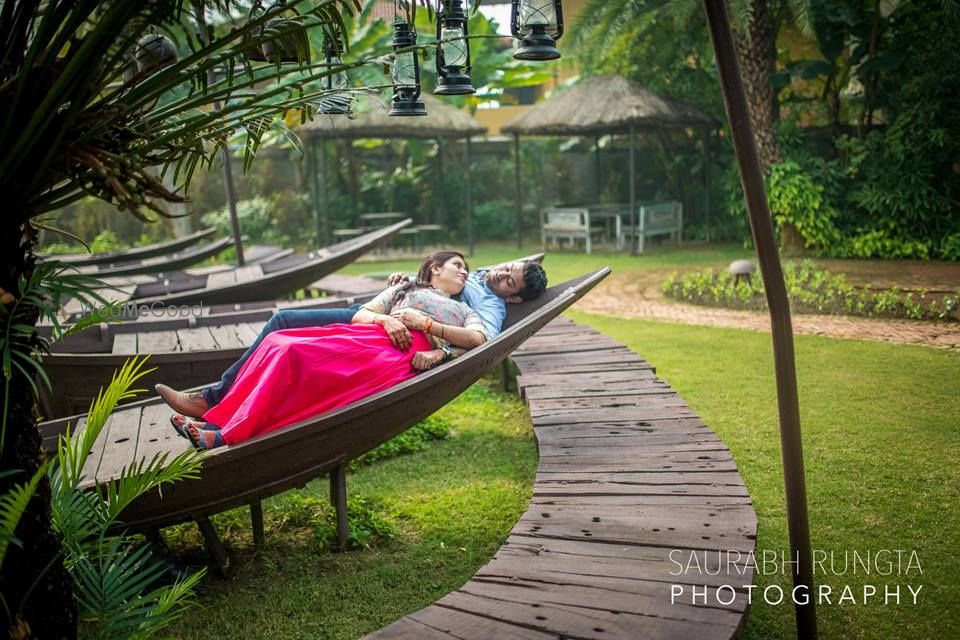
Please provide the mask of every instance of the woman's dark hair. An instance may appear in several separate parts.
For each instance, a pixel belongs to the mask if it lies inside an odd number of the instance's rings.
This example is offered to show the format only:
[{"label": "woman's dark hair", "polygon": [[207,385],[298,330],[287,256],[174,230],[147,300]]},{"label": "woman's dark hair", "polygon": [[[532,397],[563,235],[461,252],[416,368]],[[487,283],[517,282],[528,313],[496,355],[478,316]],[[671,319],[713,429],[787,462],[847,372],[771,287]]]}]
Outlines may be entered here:
[{"label": "woman's dark hair", "polygon": [[464,263],[466,269],[469,270],[466,259],[460,252],[448,250],[441,250],[429,254],[424,260],[418,272],[416,279],[419,286],[429,286],[432,268],[441,266],[454,257],[459,257]]},{"label": "woman's dark hair", "polygon": [[469,270],[466,259],[460,252],[447,250],[441,250],[429,254],[424,260],[418,272],[415,280],[410,280],[399,286],[393,297],[393,304],[397,303],[405,297],[406,293],[414,288],[430,287],[431,274],[432,267],[443,265],[452,258],[459,257],[464,263],[466,269]]}]

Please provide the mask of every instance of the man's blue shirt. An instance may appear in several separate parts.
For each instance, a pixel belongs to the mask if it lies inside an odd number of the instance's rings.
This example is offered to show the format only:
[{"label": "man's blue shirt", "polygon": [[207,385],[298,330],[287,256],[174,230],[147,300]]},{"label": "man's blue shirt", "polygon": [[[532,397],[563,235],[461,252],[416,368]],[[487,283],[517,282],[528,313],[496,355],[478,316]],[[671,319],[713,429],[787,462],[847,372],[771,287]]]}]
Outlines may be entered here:
[{"label": "man's blue shirt", "polygon": [[486,340],[492,340],[499,335],[504,320],[506,316],[506,302],[490,290],[485,281],[487,271],[481,270],[470,273],[461,294],[461,299],[478,313],[483,323]]}]

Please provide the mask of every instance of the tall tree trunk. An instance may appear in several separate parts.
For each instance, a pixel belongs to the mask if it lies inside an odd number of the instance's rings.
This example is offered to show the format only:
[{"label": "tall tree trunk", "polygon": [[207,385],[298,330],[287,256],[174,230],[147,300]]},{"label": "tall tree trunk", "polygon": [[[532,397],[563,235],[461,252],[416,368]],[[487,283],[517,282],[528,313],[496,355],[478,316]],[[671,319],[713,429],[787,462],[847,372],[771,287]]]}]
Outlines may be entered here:
[{"label": "tall tree trunk", "polygon": [[[746,97],[750,106],[750,116],[761,166],[765,174],[769,174],[771,166],[783,161],[782,153],[774,126],[779,118],[779,105],[777,93],[772,86],[771,78],[776,68],[776,33],[771,17],[767,0],[750,0],[750,16],[747,24],[738,29],[735,38]],[[803,239],[792,224],[782,223],[780,229],[781,249],[786,253],[803,253]]]},{"label": "tall tree trunk", "polygon": [[750,115],[762,168],[766,174],[771,165],[782,161],[782,155],[774,127],[779,115],[777,95],[771,83],[771,77],[775,71],[776,57],[775,35],[766,0],[750,0],[750,20],[738,30],[735,38],[746,95],[750,106]]},{"label": "tall tree trunk", "polygon": [[[13,619],[8,619],[5,612],[0,609],[4,627],[11,638],[76,638],[77,617],[71,577],[64,567],[59,538],[50,526],[50,485],[44,478],[16,530],[16,537],[23,542],[23,548],[10,544],[0,574],[0,589]],[[6,492],[15,484],[24,483],[41,465],[41,439],[37,424],[36,400],[29,384],[22,376],[15,373],[10,386],[10,396],[2,408],[8,414],[4,446],[0,459],[0,470],[20,469],[22,473],[0,479],[0,493]],[[18,279],[31,273],[34,265],[32,250],[32,230],[28,228],[25,234],[9,233],[0,238],[0,288],[15,295],[20,295]],[[18,323],[35,325],[39,316],[33,309],[29,315],[17,318]]]}]

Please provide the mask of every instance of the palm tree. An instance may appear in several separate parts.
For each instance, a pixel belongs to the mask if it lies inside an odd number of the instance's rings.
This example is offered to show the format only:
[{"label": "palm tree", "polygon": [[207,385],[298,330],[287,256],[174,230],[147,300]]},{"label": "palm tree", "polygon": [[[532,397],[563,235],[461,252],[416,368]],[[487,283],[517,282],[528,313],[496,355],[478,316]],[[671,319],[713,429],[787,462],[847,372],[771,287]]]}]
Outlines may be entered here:
[{"label": "palm tree", "polygon": [[[296,108],[306,117],[323,94],[318,78],[337,71],[310,59],[305,33],[316,28],[346,39],[342,16],[360,10],[359,0],[293,0],[277,4],[223,0],[0,0],[0,189],[7,203],[0,243],[0,301],[7,326],[17,330],[4,336],[4,351],[15,355],[3,361],[6,421],[0,444],[0,471],[19,470],[21,475],[0,475],[0,495],[9,491],[16,481],[32,477],[42,465],[32,369],[23,363],[42,351],[44,345],[31,328],[37,323],[39,308],[19,300],[38,267],[33,252],[38,228],[50,228],[43,216],[91,194],[145,221],[153,214],[166,215],[158,203],[183,201],[182,193],[165,188],[161,175],[165,172],[184,185],[198,166],[212,162],[231,134],[246,129],[251,150],[276,117]],[[64,570],[60,542],[50,527],[49,483],[44,478],[15,532],[23,546],[8,549],[0,582],[6,603],[32,592],[20,612],[8,612],[4,628],[14,637],[76,637],[76,616],[70,577]],[[276,51],[294,54],[297,63],[283,63],[278,59],[252,65],[245,55],[267,43]]]},{"label": "palm tree", "polygon": [[[776,37],[781,27],[792,22],[806,34],[812,34],[810,0],[730,0],[740,70],[750,108],[750,118],[762,167],[765,173],[769,173],[771,165],[782,162],[782,153],[775,129],[779,114],[778,90],[770,83],[776,68]],[[582,48],[601,49],[615,41],[627,26],[649,18],[654,13],[666,20],[685,21],[702,17],[701,3],[697,0],[591,0],[584,10],[575,39]],[[786,224],[781,227],[783,247],[803,247],[802,240],[792,225]]]}]

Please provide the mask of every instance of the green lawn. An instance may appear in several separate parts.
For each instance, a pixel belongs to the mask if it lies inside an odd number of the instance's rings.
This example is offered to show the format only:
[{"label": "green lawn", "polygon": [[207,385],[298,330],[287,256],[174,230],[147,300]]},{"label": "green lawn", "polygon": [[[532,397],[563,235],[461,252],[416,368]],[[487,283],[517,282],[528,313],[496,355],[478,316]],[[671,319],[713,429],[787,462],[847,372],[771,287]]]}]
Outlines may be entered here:
[{"label": "green lawn", "polygon": [[[675,268],[679,270],[710,265],[723,265],[740,258],[750,258],[753,254],[738,245],[691,245],[678,250],[672,246],[651,249],[638,256],[631,256],[627,253],[593,254],[589,255],[577,251],[548,252],[543,263],[551,283],[556,284],[603,266],[610,266],[614,272]],[[478,244],[475,256],[468,259],[472,268],[490,265],[541,252],[539,244],[526,243],[522,249],[510,248],[503,244]],[[365,261],[352,263],[339,272],[353,275],[366,274],[385,274],[395,270],[416,271],[420,261],[414,260],[388,261]]]},{"label": "green lawn", "polygon": [[[357,552],[333,553],[317,547],[318,529],[329,526],[324,519],[304,513],[304,504],[316,505],[327,493],[324,481],[277,498],[266,508],[268,535],[266,547],[254,552],[241,512],[219,518],[237,555],[238,574],[229,581],[206,579],[199,609],[171,631],[175,637],[356,638],[430,602],[459,586],[492,556],[528,502],[537,458],[525,409],[515,398],[479,384],[439,413],[453,428],[451,437],[421,452],[367,466],[349,476],[351,494],[362,496],[377,517],[393,524],[394,536]],[[838,561],[849,554],[903,549],[917,552],[923,574],[816,576],[836,592],[851,584],[861,602],[863,584],[901,586],[901,604],[831,604],[818,608],[822,638],[944,638],[960,627],[960,562],[955,551],[960,541],[960,476],[960,354],[927,348],[798,336],[796,344],[813,548],[832,552]],[[760,524],[758,550],[788,550],[770,338],[764,333],[599,317],[573,311],[569,315],[620,340],[647,358],[730,447],[755,504]],[[552,253],[545,264],[554,283],[607,263],[620,271],[726,262],[745,253],[738,248],[666,250],[639,257]],[[744,636],[750,640],[793,637],[793,607],[767,605],[756,599]],[[367,273],[414,268],[415,262],[355,264],[345,271]],[[518,256],[517,252],[483,247],[472,263],[479,266]],[[199,538],[189,527],[168,535],[178,549],[198,545]],[[789,577],[761,576],[757,584],[789,586]],[[923,586],[916,606],[911,604],[907,584]]]}]

